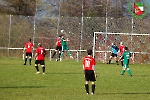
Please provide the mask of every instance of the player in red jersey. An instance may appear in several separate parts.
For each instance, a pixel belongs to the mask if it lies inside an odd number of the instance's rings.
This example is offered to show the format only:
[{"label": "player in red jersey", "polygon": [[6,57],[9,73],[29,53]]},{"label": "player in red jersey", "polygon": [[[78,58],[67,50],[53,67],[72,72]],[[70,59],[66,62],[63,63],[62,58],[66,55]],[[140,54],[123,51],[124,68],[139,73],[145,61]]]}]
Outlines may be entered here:
[{"label": "player in red jersey", "polygon": [[62,52],[61,40],[61,36],[63,35],[59,35],[58,39],[57,37],[56,48],[52,56],[52,59],[54,57],[57,52],[58,52],[58,58],[55,60],[58,61],[60,60],[61,50]]},{"label": "player in red jersey", "polygon": [[45,73],[45,59],[46,51],[44,47],[43,48],[41,43],[38,43],[38,48],[36,49],[35,56],[35,60],[36,58],[35,63],[35,67],[37,71],[36,74],[39,74],[40,72],[38,66],[38,64],[40,64],[42,68],[43,74]]},{"label": "player in red jersey", "polygon": [[[124,47],[123,42],[120,42],[119,51],[120,53],[120,57],[122,57],[122,55],[125,50],[125,45]],[[123,59],[120,60],[122,65],[123,67]]]},{"label": "player in red jersey", "polygon": [[87,50],[88,55],[83,59],[83,66],[85,81],[85,89],[87,94],[89,94],[89,84],[88,86],[90,80],[92,84],[92,93],[90,94],[94,94],[95,89],[95,85],[96,77],[97,77],[95,71],[95,67],[96,63],[94,58],[90,55],[92,55],[92,50]]},{"label": "player in red jersey", "polygon": [[26,65],[27,59],[29,56],[29,63],[31,66],[32,55],[33,43],[32,44],[31,40],[30,38],[29,42],[26,43],[23,50],[23,56],[25,52],[26,53],[25,62],[24,60],[24,65]]}]

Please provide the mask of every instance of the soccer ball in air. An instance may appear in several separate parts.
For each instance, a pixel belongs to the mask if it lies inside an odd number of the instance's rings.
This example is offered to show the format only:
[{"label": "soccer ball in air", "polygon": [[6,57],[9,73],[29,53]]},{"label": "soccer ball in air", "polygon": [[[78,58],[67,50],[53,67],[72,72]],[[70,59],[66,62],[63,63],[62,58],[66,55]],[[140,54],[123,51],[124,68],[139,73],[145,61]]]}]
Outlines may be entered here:
[{"label": "soccer ball in air", "polygon": [[63,31],[65,30],[61,30],[61,33],[65,32]]}]

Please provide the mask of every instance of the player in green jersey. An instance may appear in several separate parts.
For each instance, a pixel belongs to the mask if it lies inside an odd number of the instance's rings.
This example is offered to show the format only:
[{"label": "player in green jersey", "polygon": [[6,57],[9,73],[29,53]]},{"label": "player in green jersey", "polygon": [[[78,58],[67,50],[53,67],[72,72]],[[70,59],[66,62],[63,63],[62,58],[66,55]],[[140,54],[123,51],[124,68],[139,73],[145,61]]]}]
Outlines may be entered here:
[{"label": "player in green jersey", "polygon": [[[62,58],[64,51],[67,50],[70,57],[71,58],[73,58],[68,46],[67,47],[67,43],[66,42],[71,40],[67,39],[69,38],[65,39],[62,34],[61,39],[62,51],[60,57],[61,58]],[[61,60],[61,59],[60,58],[60,60]]]},{"label": "player in green jersey", "polygon": [[129,62],[131,55],[132,54],[128,51],[128,47],[125,47],[125,50],[123,54],[122,55],[121,59],[119,60],[124,59],[123,62],[123,69],[121,73],[121,75],[125,75],[124,74],[127,69],[129,75],[132,76],[132,74],[129,68]]}]

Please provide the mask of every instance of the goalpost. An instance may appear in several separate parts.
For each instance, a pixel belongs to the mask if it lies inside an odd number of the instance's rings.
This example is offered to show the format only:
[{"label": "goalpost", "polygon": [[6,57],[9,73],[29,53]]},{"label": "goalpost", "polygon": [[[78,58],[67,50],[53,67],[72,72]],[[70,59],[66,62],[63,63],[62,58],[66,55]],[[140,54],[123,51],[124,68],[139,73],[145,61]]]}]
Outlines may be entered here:
[{"label": "goalpost", "polygon": [[93,45],[93,57],[98,60],[104,63],[105,62],[106,62],[110,55],[111,49],[110,50],[111,46],[111,43],[115,43],[119,48],[119,43],[122,42],[123,42],[124,46],[126,46],[130,49],[129,50],[132,54],[134,61],[138,63],[148,63],[150,60],[150,34],[144,34],[128,33],[114,33],[98,32],[94,32]]}]

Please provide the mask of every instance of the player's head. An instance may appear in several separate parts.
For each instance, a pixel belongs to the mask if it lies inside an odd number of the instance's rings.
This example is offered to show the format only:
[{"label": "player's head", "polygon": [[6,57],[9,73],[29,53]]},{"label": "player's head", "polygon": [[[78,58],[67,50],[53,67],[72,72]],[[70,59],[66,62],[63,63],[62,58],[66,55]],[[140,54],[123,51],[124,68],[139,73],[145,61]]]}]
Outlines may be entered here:
[{"label": "player's head", "polygon": [[112,43],[112,47],[116,46],[116,44],[114,43]]},{"label": "player's head", "polygon": [[31,38],[29,40],[31,43]]},{"label": "player's head", "polygon": [[65,35],[61,34],[61,38],[65,37],[63,36]]},{"label": "player's head", "polygon": [[126,52],[128,49],[128,47],[125,47]]},{"label": "player's head", "polygon": [[37,43],[39,44],[37,45],[41,47],[43,45],[41,43]]},{"label": "player's head", "polygon": [[123,42],[120,42],[120,45],[123,45]]},{"label": "player's head", "polygon": [[62,33],[61,35],[58,36],[61,37],[62,37]]},{"label": "player's head", "polygon": [[117,44],[113,43],[111,45],[113,46]]},{"label": "player's head", "polygon": [[92,55],[92,50],[90,49],[87,50],[88,55]]}]

